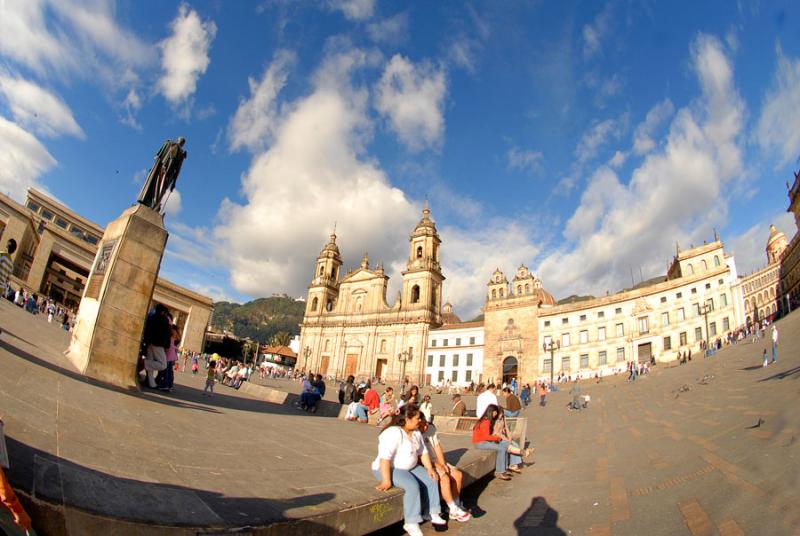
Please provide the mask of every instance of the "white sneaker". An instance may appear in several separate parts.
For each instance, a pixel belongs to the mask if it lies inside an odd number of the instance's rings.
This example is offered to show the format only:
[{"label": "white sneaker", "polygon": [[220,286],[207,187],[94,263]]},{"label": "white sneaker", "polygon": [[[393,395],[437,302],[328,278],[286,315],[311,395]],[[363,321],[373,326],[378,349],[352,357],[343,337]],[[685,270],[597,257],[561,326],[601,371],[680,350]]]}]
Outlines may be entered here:
[{"label": "white sneaker", "polygon": [[424,536],[419,526],[419,524],[415,523],[409,523],[404,525],[403,526],[403,530],[410,536]]},{"label": "white sneaker", "polygon": [[471,514],[457,507],[458,508],[451,509],[449,513],[449,518],[461,522],[465,522],[471,520]]},{"label": "white sneaker", "polygon": [[442,518],[440,514],[434,514],[436,515],[432,515],[430,520],[432,524],[437,525],[446,525],[446,520]]}]

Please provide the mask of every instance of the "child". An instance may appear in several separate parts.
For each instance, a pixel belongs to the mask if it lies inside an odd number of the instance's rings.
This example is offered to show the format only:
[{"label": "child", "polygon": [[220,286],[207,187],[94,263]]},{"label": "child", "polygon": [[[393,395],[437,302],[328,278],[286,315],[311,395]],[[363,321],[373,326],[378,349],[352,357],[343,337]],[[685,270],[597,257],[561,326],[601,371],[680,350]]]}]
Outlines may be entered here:
[{"label": "child", "polygon": [[766,347],[763,351],[763,367],[767,367],[769,363],[768,360],[768,356]]},{"label": "child", "polygon": [[208,390],[211,393],[207,396],[213,396],[213,389],[215,381],[216,361],[210,361],[207,374],[207,378],[203,394],[205,395]]},{"label": "child", "polygon": [[379,409],[380,413],[380,417],[375,426],[379,426],[384,419],[393,415],[395,411],[393,389],[392,387],[387,387],[382,397],[381,402]]},{"label": "child", "polygon": [[198,365],[198,359],[196,355],[192,355],[191,362],[191,366],[192,374],[195,375],[197,374],[199,366]]}]

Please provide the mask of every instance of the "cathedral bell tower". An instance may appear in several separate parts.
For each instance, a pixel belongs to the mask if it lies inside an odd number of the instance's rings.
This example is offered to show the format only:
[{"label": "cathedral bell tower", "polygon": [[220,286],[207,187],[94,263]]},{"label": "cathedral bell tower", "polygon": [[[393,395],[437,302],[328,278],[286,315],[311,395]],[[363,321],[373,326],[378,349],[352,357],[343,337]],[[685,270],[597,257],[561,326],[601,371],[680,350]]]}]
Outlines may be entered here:
[{"label": "cathedral bell tower", "polygon": [[309,289],[306,310],[306,316],[320,315],[324,312],[333,310],[338,294],[338,281],[342,262],[336,240],[335,232],[330,235],[330,241],[324,246],[316,260],[316,268]]},{"label": "cathedral bell tower", "polygon": [[410,251],[406,270],[402,272],[403,281],[402,298],[403,309],[409,311],[418,310],[427,311],[431,314],[430,318],[434,323],[441,324],[441,307],[442,283],[445,278],[441,272],[439,253],[441,241],[439,237],[434,223],[430,218],[430,211],[426,201],[423,211],[423,216],[411,235],[410,240]]}]

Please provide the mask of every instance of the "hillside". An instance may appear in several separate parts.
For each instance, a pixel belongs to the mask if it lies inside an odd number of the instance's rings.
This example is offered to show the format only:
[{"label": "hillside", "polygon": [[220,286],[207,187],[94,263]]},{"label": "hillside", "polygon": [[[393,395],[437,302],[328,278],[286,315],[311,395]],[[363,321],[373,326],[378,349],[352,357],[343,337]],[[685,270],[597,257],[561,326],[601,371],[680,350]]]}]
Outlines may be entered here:
[{"label": "hillside", "polygon": [[305,302],[299,302],[287,297],[270,297],[257,299],[243,304],[227,302],[218,302],[214,303],[213,328],[230,330],[240,337],[249,337],[262,343],[266,344],[273,335],[279,332],[287,332],[292,336],[299,335],[299,325],[302,321],[305,308]]}]

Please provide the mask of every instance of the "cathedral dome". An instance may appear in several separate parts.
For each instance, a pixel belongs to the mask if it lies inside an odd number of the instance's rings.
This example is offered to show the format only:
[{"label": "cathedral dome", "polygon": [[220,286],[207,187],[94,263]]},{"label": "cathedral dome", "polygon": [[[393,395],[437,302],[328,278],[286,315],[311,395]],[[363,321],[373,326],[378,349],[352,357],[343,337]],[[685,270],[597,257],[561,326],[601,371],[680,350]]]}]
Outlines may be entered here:
[{"label": "cathedral dome", "polygon": [[460,318],[454,313],[452,305],[448,302],[443,305],[442,320],[443,324],[447,325],[454,324],[458,324],[462,322]]},{"label": "cathedral dome", "polygon": [[551,294],[542,288],[536,289],[539,294],[541,301],[541,305],[547,305],[551,306],[556,305],[556,301],[552,294]]},{"label": "cathedral dome", "polygon": [[423,216],[415,228],[412,236],[429,235],[436,235],[437,233],[434,221],[430,217],[430,210],[427,201],[423,209]]},{"label": "cathedral dome", "polygon": [[774,225],[770,225],[770,232],[766,248],[769,265],[779,261],[781,256],[788,246],[788,240],[785,234],[777,229]]},{"label": "cathedral dome", "polygon": [[335,233],[331,233],[329,241],[323,248],[319,256],[324,256],[328,252],[333,253],[338,256],[340,253],[339,249],[336,243],[336,239],[337,237]]}]

